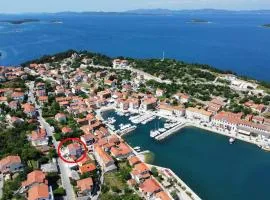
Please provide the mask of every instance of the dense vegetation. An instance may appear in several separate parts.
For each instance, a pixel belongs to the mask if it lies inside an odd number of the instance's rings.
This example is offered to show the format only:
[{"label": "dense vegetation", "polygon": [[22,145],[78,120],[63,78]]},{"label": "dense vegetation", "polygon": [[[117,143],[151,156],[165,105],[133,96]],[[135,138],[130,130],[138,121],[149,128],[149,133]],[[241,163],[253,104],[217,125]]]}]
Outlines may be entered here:
[{"label": "dense vegetation", "polygon": [[128,162],[120,162],[122,163],[118,163],[118,171],[116,172],[110,172],[105,174],[104,177],[104,181],[105,181],[101,188],[101,194],[100,199],[103,200],[139,200],[141,199],[134,191],[129,188],[126,182],[130,178],[130,174],[131,168],[127,163]]},{"label": "dense vegetation", "polygon": [[[71,50],[67,50],[67,51],[59,53],[52,55],[45,55],[38,59],[33,59],[35,60],[28,61],[22,64],[23,67],[27,66],[32,63],[42,64],[47,63],[59,62],[63,60],[72,56],[73,54],[77,54],[82,55],[82,58],[88,58],[92,59],[93,63],[93,64],[98,65],[108,66],[112,66],[112,59],[109,57],[105,55],[98,53],[94,53],[86,51],[79,51]],[[73,63],[74,68],[76,68],[80,62],[79,61],[82,59],[78,58],[76,60],[77,62]]]}]

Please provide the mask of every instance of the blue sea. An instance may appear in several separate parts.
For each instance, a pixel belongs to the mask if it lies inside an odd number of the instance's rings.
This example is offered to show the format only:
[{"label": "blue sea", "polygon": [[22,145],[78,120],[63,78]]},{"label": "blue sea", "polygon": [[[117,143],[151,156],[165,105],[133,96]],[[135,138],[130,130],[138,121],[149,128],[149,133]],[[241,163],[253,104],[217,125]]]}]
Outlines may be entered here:
[{"label": "blue sea", "polygon": [[[139,58],[157,58],[162,57],[162,52],[165,51],[165,56],[169,58],[174,58],[188,62],[194,62],[208,64],[221,69],[230,69],[242,75],[246,75],[261,80],[270,80],[270,28],[265,28],[260,25],[270,23],[270,15],[264,14],[195,14],[163,16],[122,14],[31,14],[26,15],[0,15],[0,20],[33,18],[41,21],[16,25],[7,23],[0,23],[0,51],[2,55],[0,59],[0,65],[14,65],[19,64],[30,59],[37,58],[45,54],[50,54],[69,49],[84,50],[88,50],[107,54],[111,56],[127,56]],[[195,18],[209,21],[209,23],[188,23]],[[63,23],[53,23],[52,20],[58,20]]]}]

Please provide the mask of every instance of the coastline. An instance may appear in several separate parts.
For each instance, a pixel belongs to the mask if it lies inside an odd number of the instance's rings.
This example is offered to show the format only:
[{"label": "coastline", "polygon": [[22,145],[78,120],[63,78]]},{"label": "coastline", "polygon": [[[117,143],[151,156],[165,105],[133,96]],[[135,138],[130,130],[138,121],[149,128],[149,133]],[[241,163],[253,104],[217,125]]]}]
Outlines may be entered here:
[{"label": "coastline", "polygon": [[[251,137],[246,136],[242,135],[240,136],[236,134],[232,135],[234,134],[227,132],[213,128],[208,127],[200,125],[201,124],[196,123],[196,121],[186,120],[186,122],[172,131],[166,132],[157,136],[155,139],[156,139],[159,141],[165,139],[170,136],[174,134],[176,134],[184,128],[189,127],[193,127],[201,129],[208,131],[212,133],[219,134],[230,138],[234,138],[248,143],[256,145],[261,148],[267,151],[269,151],[270,150],[265,147],[264,148],[264,143],[255,139],[251,139]],[[163,118],[166,118],[166,116],[163,116]]]},{"label": "coastline", "polygon": [[180,190],[181,198],[179,199],[190,200],[201,200],[201,199],[186,183],[170,169],[168,168],[157,166],[158,165],[147,164],[150,168],[155,167],[159,170],[165,171],[169,174],[174,178],[177,180],[178,184],[179,184],[177,188]]}]

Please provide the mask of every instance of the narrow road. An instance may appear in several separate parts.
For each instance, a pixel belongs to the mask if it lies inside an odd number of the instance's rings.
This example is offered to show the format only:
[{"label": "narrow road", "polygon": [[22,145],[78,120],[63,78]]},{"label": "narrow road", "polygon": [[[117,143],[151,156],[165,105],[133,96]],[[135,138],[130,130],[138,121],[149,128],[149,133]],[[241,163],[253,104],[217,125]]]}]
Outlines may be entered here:
[{"label": "narrow road", "polygon": [[4,178],[2,172],[0,175],[0,200],[2,197],[3,193],[2,189],[3,191],[4,182]]},{"label": "narrow road", "polygon": [[[31,82],[29,85],[29,97],[28,101],[34,104],[35,104],[36,107],[39,114],[39,115],[38,119],[42,127],[44,127],[48,135],[48,136],[52,136],[52,141],[54,145],[55,149],[56,148],[58,147],[58,143],[53,136],[53,130],[54,128],[49,125],[42,116],[42,111],[37,104],[35,99],[34,96],[34,82]],[[77,199],[73,189],[73,187],[70,182],[68,170],[66,164],[59,158],[57,159],[61,175],[62,183],[66,191],[66,199],[69,200],[75,200]]]}]

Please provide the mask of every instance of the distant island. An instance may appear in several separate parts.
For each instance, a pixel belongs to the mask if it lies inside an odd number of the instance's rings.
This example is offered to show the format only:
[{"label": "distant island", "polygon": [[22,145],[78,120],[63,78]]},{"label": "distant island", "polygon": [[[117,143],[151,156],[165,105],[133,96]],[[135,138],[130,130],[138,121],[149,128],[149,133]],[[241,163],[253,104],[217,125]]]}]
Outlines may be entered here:
[{"label": "distant island", "polygon": [[264,26],[262,27],[270,28],[270,24],[265,24],[261,26]]},{"label": "distant island", "polygon": [[52,20],[49,22],[57,24],[62,24],[63,22],[59,20]]},{"label": "distant island", "polygon": [[27,23],[34,22],[38,22],[41,20],[35,19],[22,19],[20,20],[1,20],[0,22],[4,23],[8,23],[16,25]]},{"label": "distant island", "polygon": [[129,10],[125,12],[128,13],[144,15],[169,15],[188,14],[252,14],[270,14],[270,10],[232,10],[214,9],[193,9],[179,10],[161,9],[138,9],[134,10]]},{"label": "distant island", "polygon": [[193,19],[189,22],[192,23],[209,23],[209,21],[201,19]]}]

